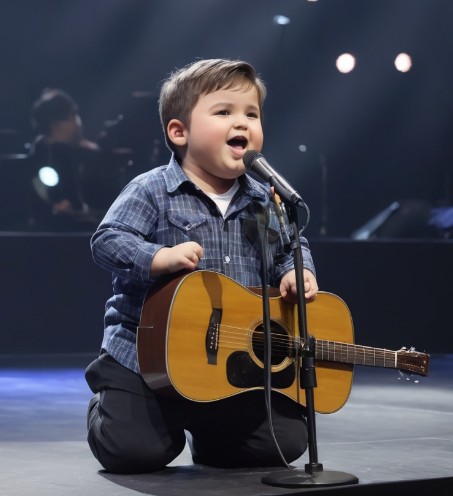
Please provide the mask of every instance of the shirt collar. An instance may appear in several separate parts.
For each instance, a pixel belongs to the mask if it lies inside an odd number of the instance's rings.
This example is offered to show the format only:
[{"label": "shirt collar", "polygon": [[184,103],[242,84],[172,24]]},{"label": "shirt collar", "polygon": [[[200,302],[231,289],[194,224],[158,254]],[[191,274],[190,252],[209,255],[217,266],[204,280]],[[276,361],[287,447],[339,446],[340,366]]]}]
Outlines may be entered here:
[{"label": "shirt collar", "polygon": [[172,154],[169,164],[168,164],[164,173],[164,177],[167,185],[167,189],[168,193],[172,193],[176,191],[184,182],[190,182],[190,181],[175,158],[174,154]]},{"label": "shirt collar", "polygon": [[[172,155],[170,161],[166,168],[164,175],[167,186],[168,193],[173,193],[185,182],[191,182],[190,180],[184,172],[173,154]],[[266,198],[265,187],[252,178],[248,174],[244,174],[238,178],[240,188],[242,188],[245,194],[251,197],[256,197],[262,200]]]}]

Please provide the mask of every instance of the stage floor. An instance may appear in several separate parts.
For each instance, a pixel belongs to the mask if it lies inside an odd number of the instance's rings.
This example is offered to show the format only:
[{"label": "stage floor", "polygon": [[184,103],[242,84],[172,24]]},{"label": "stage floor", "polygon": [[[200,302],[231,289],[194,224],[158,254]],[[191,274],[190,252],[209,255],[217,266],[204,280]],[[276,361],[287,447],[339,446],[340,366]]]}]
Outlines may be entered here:
[{"label": "stage floor", "polygon": [[[453,494],[453,355],[432,355],[429,377],[402,377],[397,370],[356,366],[351,394],[345,406],[335,414],[316,414],[318,460],[326,471],[338,471],[353,475],[359,479],[359,484],[329,487],[282,488],[263,484],[261,478],[271,472],[265,469],[241,470],[222,470],[193,465],[187,449],[168,468],[158,473],[133,476],[121,476],[105,473],[91,454],[86,441],[86,408],[91,395],[83,377],[84,367],[93,357],[82,355],[75,356],[54,355],[34,357],[0,357],[0,494],[7,496],[119,496],[145,494],[159,496],[252,495],[305,494],[316,492],[324,494],[400,494],[406,490],[434,490],[434,494]],[[294,465],[302,470],[308,461],[307,452]]]}]

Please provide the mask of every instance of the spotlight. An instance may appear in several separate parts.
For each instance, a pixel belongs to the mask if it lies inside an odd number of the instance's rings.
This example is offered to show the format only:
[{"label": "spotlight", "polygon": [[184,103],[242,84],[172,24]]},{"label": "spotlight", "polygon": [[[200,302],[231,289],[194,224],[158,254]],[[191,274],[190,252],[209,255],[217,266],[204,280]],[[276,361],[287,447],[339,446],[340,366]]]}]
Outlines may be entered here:
[{"label": "spotlight", "polygon": [[355,58],[352,54],[348,53],[344,53],[339,56],[336,61],[336,66],[339,72],[344,73],[348,73],[352,71],[355,67],[356,63],[356,59]]},{"label": "spotlight", "polygon": [[59,182],[59,176],[57,172],[53,167],[49,166],[45,166],[38,170],[38,176],[41,182],[46,186],[52,187],[56,186]]},{"label": "spotlight", "polygon": [[400,53],[395,59],[394,64],[397,70],[401,72],[407,72],[411,69],[412,65],[412,60],[410,56],[408,54],[404,53]]},{"label": "spotlight", "polygon": [[288,25],[290,22],[290,18],[286,16],[282,15],[277,15],[273,17],[273,22],[278,25]]}]

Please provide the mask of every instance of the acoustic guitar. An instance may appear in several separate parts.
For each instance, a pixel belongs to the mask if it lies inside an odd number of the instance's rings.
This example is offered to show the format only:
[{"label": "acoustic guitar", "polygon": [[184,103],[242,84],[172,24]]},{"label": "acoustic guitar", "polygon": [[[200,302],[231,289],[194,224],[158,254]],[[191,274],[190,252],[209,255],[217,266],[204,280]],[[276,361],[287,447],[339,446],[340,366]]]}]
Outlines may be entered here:
[{"label": "acoustic guitar", "polygon": [[[263,321],[263,301],[258,288],[246,288],[230,278],[216,272],[203,270],[190,273],[168,280],[158,289],[148,294],[144,302],[137,334],[137,348],[140,371],[147,385],[158,393],[166,395],[181,395],[191,400],[202,402],[224,399],[237,394],[264,387],[264,371],[263,352],[265,340]],[[428,374],[429,355],[404,348],[394,351],[354,344],[353,324],[350,312],[343,300],[334,294],[320,291],[315,301],[306,304],[307,331],[314,344],[316,385],[313,389],[315,410],[319,413],[332,413],[342,408],[347,401],[351,391],[354,365],[391,368],[422,376]],[[303,357],[300,352],[304,345],[300,339],[296,305],[286,302],[275,291],[269,296],[271,343],[271,379],[272,389],[286,395],[298,403],[305,404],[305,394],[299,382],[300,367]]]}]

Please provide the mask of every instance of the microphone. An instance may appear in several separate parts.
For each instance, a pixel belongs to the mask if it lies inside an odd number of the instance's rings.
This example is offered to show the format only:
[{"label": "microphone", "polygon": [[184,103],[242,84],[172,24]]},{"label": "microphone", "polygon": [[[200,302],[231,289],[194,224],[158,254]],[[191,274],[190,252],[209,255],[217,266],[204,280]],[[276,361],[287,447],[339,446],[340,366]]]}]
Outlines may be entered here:
[{"label": "microphone", "polygon": [[276,193],[284,199],[296,206],[305,206],[304,201],[294,188],[279,174],[273,169],[260,152],[253,150],[249,150],[244,154],[243,161],[246,169],[255,173],[264,180],[269,181],[274,188]]}]

